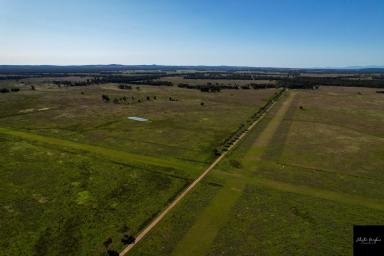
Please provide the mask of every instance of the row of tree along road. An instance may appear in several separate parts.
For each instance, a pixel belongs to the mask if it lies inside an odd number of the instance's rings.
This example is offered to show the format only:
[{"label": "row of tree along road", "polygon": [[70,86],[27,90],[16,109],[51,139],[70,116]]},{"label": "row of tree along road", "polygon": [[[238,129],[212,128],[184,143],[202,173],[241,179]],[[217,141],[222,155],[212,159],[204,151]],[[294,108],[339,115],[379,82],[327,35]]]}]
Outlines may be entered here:
[{"label": "row of tree along road", "polygon": [[215,148],[214,153],[217,157],[227,151],[230,147],[246,130],[250,125],[261,117],[278,98],[282,96],[286,89],[282,88],[272,96],[269,98],[266,104],[259,108],[259,110],[255,113],[244,123],[239,126],[238,129],[231,134]]}]

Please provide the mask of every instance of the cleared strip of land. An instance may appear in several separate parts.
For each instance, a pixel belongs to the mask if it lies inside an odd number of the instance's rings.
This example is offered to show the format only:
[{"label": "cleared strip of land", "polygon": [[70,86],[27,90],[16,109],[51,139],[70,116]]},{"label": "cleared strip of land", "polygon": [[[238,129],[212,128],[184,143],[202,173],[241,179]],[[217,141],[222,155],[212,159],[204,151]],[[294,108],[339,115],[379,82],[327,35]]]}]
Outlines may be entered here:
[{"label": "cleared strip of land", "polygon": [[209,205],[199,216],[197,220],[180,241],[173,252],[172,256],[191,255],[206,255],[209,251],[211,245],[219,231],[225,224],[231,210],[247,184],[253,185],[270,189],[312,197],[320,199],[329,200],[334,202],[377,210],[384,210],[384,203],[383,201],[337,192],[279,181],[262,177],[254,173],[262,160],[263,154],[270,144],[275,133],[278,132],[279,127],[291,105],[295,96],[295,92],[290,92],[288,96],[260,134],[253,143],[251,147],[247,152],[242,161],[245,167],[241,173],[231,173],[217,170],[216,173],[227,177],[227,182],[216,196],[212,200]]},{"label": "cleared strip of land", "polygon": [[265,178],[259,176],[249,177],[231,174],[226,172],[220,172],[220,174],[230,176],[234,179],[238,179],[243,180],[244,183],[261,186],[285,192],[294,193],[298,194],[332,201],[340,203],[369,208],[384,211],[384,201],[380,200],[377,200],[365,197],[356,196],[338,192],[306,186],[288,183]]},{"label": "cleared strip of land", "polygon": [[[219,172],[220,174],[229,175],[233,178],[237,178],[248,184],[263,186],[277,190],[315,197],[317,198],[358,206],[379,210],[384,210],[384,203],[383,201],[337,192],[306,186],[284,182],[274,180],[255,175],[259,162],[266,160],[261,159],[262,155],[278,128],[290,106],[295,94],[291,92],[285,102],[283,102],[281,107],[269,122],[266,128],[261,133],[244,157],[243,162],[246,172],[253,174],[248,176],[232,174],[224,172]],[[358,175],[353,177],[361,178]],[[271,163],[277,165],[280,163]]]},{"label": "cleared strip of land", "polygon": [[[228,149],[229,150],[225,152],[216,159],[201,175],[190,184],[187,188],[172,201],[168,207],[163,210],[151,223],[138,234],[136,238],[136,242],[127,246],[120,254],[120,256],[124,256],[154,228],[187,194],[205,177],[209,174],[214,167],[226,156],[229,151],[239,144],[252,128],[262,120],[269,111],[277,102],[273,102],[258,119],[253,122],[236,140]],[[212,234],[214,235],[214,231]]]},{"label": "cleared strip of land", "polygon": [[178,244],[172,254],[172,256],[186,256],[205,255],[210,248],[212,242],[216,236],[219,230],[228,220],[231,210],[241,195],[245,187],[245,183],[239,180],[231,180],[221,189],[200,215],[197,220]]},{"label": "cleared strip of land", "polygon": [[295,96],[295,92],[290,92],[286,100],[282,104],[280,108],[272,118],[269,122],[267,126],[261,133],[257,138],[251,147],[242,161],[245,166],[250,166],[255,167],[260,159],[266,148],[269,144],[284,118],[285,115],[289,109],[293,99]]},{"label": "cleared strip of land", "polygon": [[[230,176],[226,183],[217,195],[212,200],[210,204],[201,214],[195,224],[191,227],[183,238],[178,244],[173,254],[174,256],[189,255],[206,255],[210,248],[211,243],[215,238],[221,227],[225,224],[231,210],[242,193],[246,183],[246,180],[240,179],[233,179]],[[254,143],[250,151],[247,153],[245,161],[253,166],[257,166],[257,162],[268,145],[283,119],[285,114],[288,110],[295,95],[295,92],[290,92],[276,113],[268,123],[268,124],[257,138]]]},{"label": "cleared strip of land", "polygon": [[71,141],[56,138],[48,137],[26,132],[22,131],[18,131],[6,128],[0,127],[0,133],[12,136],[31,141],[42,143],[55,145],[88,152],[98,154],[113,160],[120,161],[124,163],[137,163],[145,165],[150,165],[168,168],[186,170],[195,169],[192,165],[182,161],[175,159],[170,159],[158,158],[147,156],[134,154],[126,152],[102,147],[93,145],[79,143]]}]

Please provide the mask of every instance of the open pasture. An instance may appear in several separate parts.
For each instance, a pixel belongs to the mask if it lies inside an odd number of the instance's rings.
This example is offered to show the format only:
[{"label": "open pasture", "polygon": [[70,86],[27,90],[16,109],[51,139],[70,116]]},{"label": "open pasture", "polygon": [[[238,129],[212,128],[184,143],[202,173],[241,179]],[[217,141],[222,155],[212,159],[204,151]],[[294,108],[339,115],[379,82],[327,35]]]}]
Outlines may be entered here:
[{"label": "open pasture", "polygon": [[[35,90],[27,88],[18,92],[0,95],[0,181],[3,185],[0,191],[0,209],[2,218],[0,226],[2,240],[0,246],[5,255],[105,255],[104,242],[111,238],[112,242],[107,248],[119,251],[125,246],[121,241],[124,235],[135,235],[207,166],[214,157],[214,148],[253,114],[275,93],[275,89],[231,92],[209,93],[172,87],[134,86],[129,90],[121,90],[114,84],[103,84],[95,86],[59,88],[45,85],[36,86]],[[202,185],[202,191],[217,191],[217,183]],[[147,118],[147,123],[129,119],[130,115]],[[115,103],[114,99],[124,97],[129,100]],[[109,102],[103,101],[102,94],[110,98]],[[200,203],[204,205],[209,201],[204,199]]]},{"label": "open pasture", "polygon": [[[172,215],[132,251],[134,255],[143,255],[154,244],[167,244],[166,240],[160,235],[165,229],[172,230],[169,225],[177,227],[179,239],[176,245],[172,245],[172,255],[298,255],[302,254],[331,255],[350,255],[352,251],[352,228],[354,224],[379,224],[384,222],[384,194],[383,189],[384,161],[384,118],[383,113],[384,98],[373,89],[328,87],[323,87],[319,90],[291,90],[281,101],[235,150],[231,152],[211,174],[206,181],[220,185],[214,195],[206,193],[205,198],[211,200],[203,209],[196,207],[196,212],[184,212],[181,207],[175,210],[181,216],[187,215],[195,219],[193,224],[184,224],[175,221],[176,217]],[[157,248],[157,255],[169,255],[169,245]],[[169,232],[168,237],[173,237],[175,233]]]},{"label": "open pasture", "polygon": [[[266,99],[275,93],[275,89],[251,91],[225,91],[216,94],[170,87],[141,86],[130,90],[120,90],[115,85],[108,84],[100,86],[81,88],[40,89],[1,96],[0,103],[3,107],[0,111],[2,126],[15,129],[19,129],[46,136],[51,136],[87,144],[99,145],[129,152],[160,157],[174,157],[185,161],[198,162],[205,164],[211,160],[213,149],[225,138],[243,122],[256,112]],[[136,122],[128,119],[129,116],[141,116],[151,121],[149,122]],[[125,97],[129,99],[123,104],[114,104],[112,99]],[[102,100],[102,94],[110,96],[111,101],[107,103]]]}]

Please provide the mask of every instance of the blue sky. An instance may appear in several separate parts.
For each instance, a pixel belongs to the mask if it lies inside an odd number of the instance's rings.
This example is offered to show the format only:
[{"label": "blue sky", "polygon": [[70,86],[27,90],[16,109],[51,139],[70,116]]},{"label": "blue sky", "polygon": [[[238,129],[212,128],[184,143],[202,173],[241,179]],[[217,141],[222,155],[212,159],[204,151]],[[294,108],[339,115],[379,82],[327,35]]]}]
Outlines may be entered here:
[{"label": "blue sky", "polygon": [[313,67],[371,65],[384,65],[384,0],[258,0],[248,1],[170,0],[92,0],[0,0],[0,64],[107,64],[111,63],[128,64],[203,65],[231,65],[287,67]]}]

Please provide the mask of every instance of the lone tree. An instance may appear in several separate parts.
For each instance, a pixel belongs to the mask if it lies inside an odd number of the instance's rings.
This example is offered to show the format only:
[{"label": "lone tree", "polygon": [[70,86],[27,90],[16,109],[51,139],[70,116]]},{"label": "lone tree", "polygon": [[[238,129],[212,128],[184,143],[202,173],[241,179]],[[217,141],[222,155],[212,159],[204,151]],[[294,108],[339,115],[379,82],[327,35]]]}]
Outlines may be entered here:
[{"label": "lone tree", "polygon": [[107,253],[108,256],[119,256],[119,253],[117,251],[113,250],[108,250]]},{"label": "lone tree", "polygon": [[112,243],[112,238],[109,237],[108,239],[103,242],[104,247],[107,249],[109,248],[109,247]]},{"label": "lone tree", "polygon": [[110,101],[110,97],[107,95],[103,94],[102,96],[102,100],[105,102],[109,102]]},{"label": "lone tree", "polygon": [[201,102],[200,105],[203,106],[206,104],[203,102]]},{"label": "lone tree", "polygon": [[242,165],[241,164],[238,160],[232,160],[234,159],[230,160],[230,162],[231,166],[232,166],[239,169],[239,167],[240,169]]},{"label": "lone tree", "polygon": [[111,249],[110,247],[112,243],[112,238],[109,238],[103,242],[103,244],[105,248],[106,252],[105,255],[108,256],[117,256],[120,254],[115,250]]},{"label": "lone tree", "polygon": [[131,235],[129,235],[125,234],[123,238],[122,237],[121,242],[125,245],[127,245],[135,243],[136,239]]}]

